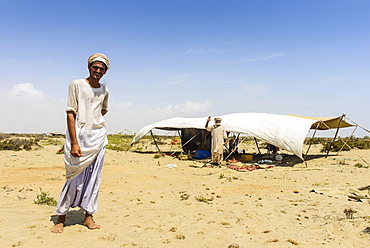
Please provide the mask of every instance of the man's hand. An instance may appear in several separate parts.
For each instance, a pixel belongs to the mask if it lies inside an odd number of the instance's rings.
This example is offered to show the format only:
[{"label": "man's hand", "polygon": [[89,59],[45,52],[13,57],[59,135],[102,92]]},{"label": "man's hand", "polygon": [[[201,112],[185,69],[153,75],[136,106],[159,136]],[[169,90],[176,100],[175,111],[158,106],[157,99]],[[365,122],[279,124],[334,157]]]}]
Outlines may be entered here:
[{"label": "man's hand", "polygon": [[102,108],[101,113],[103,116],[108,112],[108,110],[104,109],[103,109]]},{"label": "man's hand", "polygon": [[72,144],[71,151],[72,152],[70,152],[72,156],[77,157],[81,157],[82,155],[81,149],[79,145],[77,144]]},{"label": "man's hand", "polygon": [[207,119],[207,122],[211,121],[211,117],[210,115]]}]

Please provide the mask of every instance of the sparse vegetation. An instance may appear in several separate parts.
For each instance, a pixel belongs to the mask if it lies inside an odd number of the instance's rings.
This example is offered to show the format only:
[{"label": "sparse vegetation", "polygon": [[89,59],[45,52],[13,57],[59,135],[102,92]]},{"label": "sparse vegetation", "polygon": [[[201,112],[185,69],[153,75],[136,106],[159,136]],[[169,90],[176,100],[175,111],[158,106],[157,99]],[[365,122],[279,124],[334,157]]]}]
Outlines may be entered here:
[{"label": "sparse vegetation", "polygon": [[298,245],[300,244],[296,241],[292,239],[288,239],[287,241],[294,245]]},{"label": "sparse vegetation", "polygon": [[[351,137],[347,138],[337,139],[330,148],[331,142],[332,141],[329,141],[323,144],[323,146],[320,152],[324,152],[330,149],[330,151],[339,152],[337,151],[343,150],[341,151],[346,151],[350,150],[354,148],[361,149],[370,149],[370,140],[362,138]],[[343,142],[345,140],[346,144]]]},{"label": "sparse vegetation", "polygon": [[219,179],[225,179],[227,181],[232,182],[234,180],[240,179],[238,177],[234,176],[226,177],[222,172],[219,176]]},{"label": "sparse vegetation", "polygon": [[15,133],[8,134],[0,133],[0,150],[11,150],[15,151],[26,150],[30,150],[41,147],[42,146],[38,143],[45,138],[44,137],[44,136],[40,134],[13,134]]},{"label": "sparse vegetation", "polygon": [[107,135],[108,140],[108,144],[106,147],[107,149],[119,151],[126,151],[130,149],[130,144],[133,137],[133,135],[123,134],[109,134],[111,135]]},{"label": "sparse vegetation", "polygon": [[166,156],[162,153],[157,153],[154,155],[154,159],[158,159],[158,158]]},{"label": "sparse vegetation", "polygon": [[12,138],[10,139],[5,140],[1,142],[0,143],[0,150],[9,150],[18,151],[23,149],[26,150],[32,150],[32,147],[35,146],[40,147],[37,140],[35,139],[24,139],[16,138]]},{"label": "sparse vegetation", "polygon": [[230,248],[239,248],[241,247],[237,244],[231,244],[227,247]]},{"label": "sparse vegetation", "polygon": [[357,213],[357,211],[352,209],[353,208],[348,208],[344,209],[343,213],[344,213],[347,219],[353,219],[353,214],[356,213]]},{"label": "sparse vegetation", "polygon": [[175,236],[175,239],[184,240],[185,238],[185,236],[180,234],[179,234]]},{"label": "sparse vegetation", "polygon": [[338,137],[334,143],[333,144],[331,148],[330,147],[332,140],[332,138],[321,137],[311,138],[306,138],[305,142],[307,145],[322,144],[322,147],[321,152],[325,152],[330,149],[330,151],[335,152],[337,152],[341,150],[343,151],[347,151],[354,148],[361,149],[370,149],[370,140],[369,136],[365,136],[362,138],[351,136],[349,137]]},{"label": "sparse vegetation", "polygon": [[306,138],[305,144],[306,143],[308,145],[320,144],[324,144],[329,142],[333,139],[322,137],[317,137],[313,138]]},{"label": "sparse vegetation", "polygon": [[201,195],[202,196],[195,197],[196,200],[200,202],[203,202],[208,204],[212,204],[213,199],[214,199],[213,197],[207,198]]},{"label": "sparse vegetation", "polygon": [[322,187],[327,186],[330,184],[326,182],[316,182],[311,185],[313,186],[318,186]]},{"label": "sparse vegetation", "polygon": [[37,199],[34,202],[34,204],[46,205],[51,206],[56,206],[57,204],[57,202],[53,197],[49,196],[51,194],[48,192],[44,192],[43,193],[42,188],[40,188],[40,193],[41,194],[37,195]]},{"label": "sparse vegetation", "polygon": [[184,192],[179,192],[181,193],[180,198],[182,200],[188,200],[190,196],[190,195]]},{"label": "sparse vegetation", "polygon": [[363,164],[358,162],[358,164],[357,162],[354,166],[358,168],[368,168],[368,166],[364,166]]}]

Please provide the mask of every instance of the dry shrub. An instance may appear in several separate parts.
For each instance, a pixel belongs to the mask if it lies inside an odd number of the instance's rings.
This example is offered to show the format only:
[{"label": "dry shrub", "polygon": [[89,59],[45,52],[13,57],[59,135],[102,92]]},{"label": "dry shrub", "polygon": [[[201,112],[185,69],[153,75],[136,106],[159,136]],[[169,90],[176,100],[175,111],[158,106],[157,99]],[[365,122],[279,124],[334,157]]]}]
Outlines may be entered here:
[{"label": "dry shrub", "polygon": [[[331,142],[332,141],[329,141],[323,144],[323,146],[320,152],[324,152],[330,149],[330,151],[337,152],[341,150],[344,151],[348,151],[354,148],[360,149],[362,150],[366,149],[370,149],[370,140],[364,139],[365,138],[360,138],[350,137],[350,139],[345,138],[339,139],[334,142],[330,148]],[[345,140],[346,144],[344,142]]]},{"label": "dry shrub", "polygon": [[0,150],[9,150],[18,151],[23,149],[26,150],[32,150],[32,147],[35,146],[40,146],[36,140],[34,139],[27,139],[11,138],[13,139],[8,139],[1,142],[0,143]]}]

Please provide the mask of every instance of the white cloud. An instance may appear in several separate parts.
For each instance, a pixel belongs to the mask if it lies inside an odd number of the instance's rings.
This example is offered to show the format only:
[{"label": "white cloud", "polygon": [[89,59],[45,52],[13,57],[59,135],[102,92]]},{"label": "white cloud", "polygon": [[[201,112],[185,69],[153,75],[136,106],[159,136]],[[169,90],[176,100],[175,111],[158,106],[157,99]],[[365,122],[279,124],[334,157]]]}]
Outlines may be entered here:
[{"label": "white cloud", "polygon": [[38,133],[54,131],[59,131],[64,132],[65,128],[65,115],[64,111],[65,107],[65,100],[63,99],[52,98],[43,92],[37,89],[30,83],[16,84],[10,91],[0,91],[0,105],[5,107],[0,109],[0,115],[4,117],[7,121],[2,124],[0,132],[27,132]]},{"label": "white cloud", "polygon": [[108,109],[110,112],[110,109],[114,110],[114,111],[119,113],[126,112],[132,112],[133,110],[133,102],[121,102],[113,101],[109,103]]},{"label": "white cloud", "polygon": [[170,78],[169,77],[166,83],[166,85],[188,85],[188,86],[193,83],[190,82],[190,75],[181,75],[177,76],[174,76]]},{"label": "white cloud", "polygon": [[18,84],[13,86],[13,87],[9,92],[9,97],[14,98],[29,100],[30,99],[42,99],[44,96],[43,92],[40,91],[35,89],[33,85],[29,83],[25,83],[21,84]]},{"label": "white cloud", "polygon": [[192,48],[188,50],[184,53],[182,54],[199,54],[214,53],[218,53],[231,52],[232,50],[221,49],[217,48],[207,48],[199,47],[197,48]]},{"label": "white cloud", "polygon": [[205,112],[211,108],[212,104],[210,101],[201,102],[197,102],[187,101],[187,102],[183,104],[173,105],[168,105],[167,107],[163,108],[158,108],[150,110],[150,113],[153,114],[166,115],[170,117],[170,116],[177,115],[179,116],[193,114]]},{"label": "white cloud", "polygon": [[244,60],[236,61],[236,63],[244,63],[257,61],[261,61],[268,60],[284,56],[287,54],[284,53],[276,53],[269,55],[260,57],[256,57]]},{"label": "white cloud", "polygon": [[248,85],[244,85],[242,86],[242,90],[243,94],[247,96],[248,97],[253,97],[260,96],[268,92],[269,90],[269,86],[264,84],[257,85],[249,84]]}]

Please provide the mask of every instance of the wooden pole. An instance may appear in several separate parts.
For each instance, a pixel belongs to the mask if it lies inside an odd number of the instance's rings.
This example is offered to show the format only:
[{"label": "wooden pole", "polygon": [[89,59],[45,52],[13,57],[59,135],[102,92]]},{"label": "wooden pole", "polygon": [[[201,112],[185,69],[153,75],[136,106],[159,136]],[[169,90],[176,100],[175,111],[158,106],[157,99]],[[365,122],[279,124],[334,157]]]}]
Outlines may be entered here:
[{"label": "wooden pole", "polygon": [[[320,126],[321,120],[316,126],[315,130],[311,138],[312,139],[313,139],[317,131],[319,124]],[[304,156],[303,160],[305,161],[307,155],[309,151],[312,144],[313,143],[310,143],[305,155]]]},{"label": "wooden pole", "polygon": [[343,145],[337,153],[338,156],[339,153],[344,147],[345,146],[349,147],[351,149],[353,148],[349,146],[348,143],[352,138],[354,134],[358,127],[358,125],[356,125],[356,127],[351,134],[347,140],[345,141],[341,139],[341,140],[343,143]]},{"label": "wooden pole", "polygon": [[[237,149],[236,146],[235,147],[228,155],[224,160],[225,160],[230,157],[230,155],[234,153],[236,150]],[[240,133],[239,133],[237,137],[237,139],[239,139]],[[245,139],[244,137],[243,141]],[[235,139],[235,141],[236,141],[236,140]]]},{"label": "wooden pole", "polygon": [[259,154],[261,154],[258,144],[258,142],[255,136],[254,139],[258,150]]},{"label": "wooden pole", "polygon": [[370,133],[370,131],[369,130],[365,128],[360,125],[359,125],[355,122],[349,119],[349,118],[345,118],[347,119],[354,123],[355,124],[357,124],[355,125],[361,128],[367,132]]},{"label": "wooden pole", "polygon": [[157,143],[153,134],[152,129],[150,132],[156,146],[160,154],[161,153],[162,153]]},{"label": "wooden pole", "polygon": [[340,126],[341,122],[345,116],[345,114],[342,114],[342,116],[339,121],[337,129],[334,137],[329,147],[326,155],[325,158],[327,158],[330,151],[334,143],[336,138],[339,131]]},{"label": "wooden pole", "polygon": [[[200,131],[196,134],[184,144],[183,143],[182,148],[192,140],[198,135],[202,132]],[[175,151],[169,156],[171,156],[177,151]]]}]

